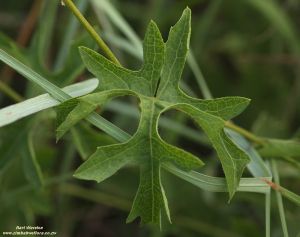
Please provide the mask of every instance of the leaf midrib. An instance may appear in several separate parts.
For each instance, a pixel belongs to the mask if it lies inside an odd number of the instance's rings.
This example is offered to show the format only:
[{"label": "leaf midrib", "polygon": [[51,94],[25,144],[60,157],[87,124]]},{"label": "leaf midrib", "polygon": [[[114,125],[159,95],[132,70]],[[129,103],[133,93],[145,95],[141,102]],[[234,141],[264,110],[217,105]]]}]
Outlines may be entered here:
[{"label": "leaf midrib", "polygon": [[152,202],[151,211],[151,215],[152,223],[154,220],[154,206],[155,202],[154,187],[154,174],[153,165],[154,160],[153,153],[152,136],[152,134],[153,118],[155,107],[155,101],[153,100],[151,100],[151,112],[149,128],[149,136],[150,150],[150,154],[151,176],[151,186]]}]

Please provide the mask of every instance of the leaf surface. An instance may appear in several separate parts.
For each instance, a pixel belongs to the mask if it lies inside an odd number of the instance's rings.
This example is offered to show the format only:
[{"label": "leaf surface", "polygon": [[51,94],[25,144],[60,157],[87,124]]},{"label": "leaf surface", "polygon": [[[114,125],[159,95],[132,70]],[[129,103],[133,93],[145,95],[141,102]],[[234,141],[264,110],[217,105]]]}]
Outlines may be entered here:
[{"label": "leaf surface", "polygon": [[168,41],[164,43],[158,28],[152,20],[147,29],[143,45],[144,51],[144,63],[140,70],[134,71],[118,66],[92,50],[81,46],[80,51],[84,63],[90,72],[99,78],[101,91],[68,101],[58,106],[58,122],[57,137],[59,138],[80,120],[86,117],[98,107],[103,105],[111,99],[119,96],[130,95],[135,96],[139,99],[141,114],[138,129],[131,139],[123,143],[99,147],[93,155],[79,167],[75,173],[75,177],[88,180],[94,180],[101,182],[115,173],[121,168],[128,164],[138,165],[140,169],[140,184],[130,213],[127,220],[131,221],[140,216],[142,223],[154,223],[160,225],[163,211],[170,220],[170,216],[166,196],[162,184],[160,175],[162,164],[171,163],[181,170],[191,170],[203,166],[203,162],[199,158],[162,140],[158,132],[158,121],[161,113],[172,108],[182,111],[194,119],[197,124],[206,132],[218,154],[225,174],[228,189],[231,199],[238,186],[240,178],[245,167],[249,160],[248,156],[231,141],[224,132],[224,119],[232,118],[241,112],[249,103],[249,99],[238,97],[228,97],[211,100],[203,100],[190,97],[183,93],[179,87],[179,83],[186,59],[189,43],[191,14],[190,9],[186,9],[180,19],[170,31]]}]

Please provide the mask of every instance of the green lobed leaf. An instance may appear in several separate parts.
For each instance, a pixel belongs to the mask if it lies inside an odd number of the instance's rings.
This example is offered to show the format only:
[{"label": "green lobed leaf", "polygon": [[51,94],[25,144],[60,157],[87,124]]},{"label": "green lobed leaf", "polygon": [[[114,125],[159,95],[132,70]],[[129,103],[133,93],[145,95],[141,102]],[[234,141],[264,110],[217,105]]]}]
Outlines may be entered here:
[{"label": "green lobed leaf", "polygon": [[228,190],[231,199],[238,186],[240,178],[245,167],[249,160],[248,156],[231,141],[224,132],[224,119],[232,118],[241,112],[249,103],[249,99],[238,97],[228,97],[211,100],[202,100],[189,97],[181,91],[178,85],[186,59],[188,49],[190,30],[190,20],[191,14],[190,9],[186,9],[180,19],[171,30],[166,44],[164,44],[160,33],[155,23],[151,21],[147,29],[144,41],[144,63],[140,71],[134,71],[115,65],[104,57],[89,49],[81,47],[80,52],[84,63],[90,72],[99,78],[101,91],[77,99],[73,99],[62,104],[58,109],[58,117],[60,124],[57,130],[57,137],[59,138],[80,120],[86,117],[95,109],[115,97],[126,95],[136,96],[140,101],[141,116],[137,131],[131,139],[124,143],[99,147],[95,153],[76,170],[75,177],[88,180],[95,180],[100,182],[109,177],[129,163],[136,164],[140,167],[140,184],[130,213],[127,220],[131,221],[140,216],[142,223],[161,223],[161,216],[164,211],[170,220],[170,216],[167,201],[161,181],[160,170],[163,163],[171,163],[181,169],[188,170],[200,167],[204,164],[200,159],[185,151],[164,142],[158,133],[158,121],[161,114],[168,109],[173,108],[183,111],[193,118],[200,127],[206,132],[218,154],[221,161],[226,178]]},{"label": "green lobed leaf", "polygon": [[198,109],[193,106],[186,104],[177,104],[171,107],[177,109],[178,109],[186,113],[193,118],[196,123],[203,129],[211,141],[213,146],[216,150],[219,158],[222,164],[223,170],[225,174],[227,182],[230,198],[232,198],[235,191],[239,184],[239,181],[242,175],[244,169],[249,162],[249,158],[247,154],[233,143],[224,132],[224,120],[217,117],[204,112]]},{"label": "green lobed leaf", "polygon": [[[167,216],[169,211],[164,197],[164,193],[160,178],[160,163],[165,162],[172,162],[176,165],[184,169],[189,169],[199,167],[204,163],[192,155],[180,149],[167,144],[162,140],[157,132],[158,119],[162,110],[156,107],[154,98],[145,97],[141,97],[141,117],[139,127],[135,135],[128,142],[115,145],[99,147],[95,153],[82,165],[76,170],[75,177],[83,179],[93,179],[99,182],[112,175],[119,169],[130,162],[139,164],[141,171],[140,184],[128,221],[132,221],[136,216],[141,216],[143,223],[153,222],[159,224],[161,216],[161,212],[165,209]],[[101,93],[88,95],[98,99]],[[131,92],[124,91],[124,94]]]}]

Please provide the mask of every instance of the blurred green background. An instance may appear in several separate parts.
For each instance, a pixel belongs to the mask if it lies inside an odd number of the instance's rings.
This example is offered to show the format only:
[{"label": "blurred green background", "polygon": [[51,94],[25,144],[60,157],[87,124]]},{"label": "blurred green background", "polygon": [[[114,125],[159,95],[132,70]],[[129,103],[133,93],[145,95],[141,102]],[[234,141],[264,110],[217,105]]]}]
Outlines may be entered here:
[{"label": "blurred green background", "polygon": [[[80,181],[72,178],[72,173],[87,155],[91,153],[97,146],[114,143],[113,139],[83,122],[60,142],[55,144],[55,110],[48,110],[0,129],[0,232],[14,230],[17,225],[39,225],[50,231],[57,231],[59,236],[86,237],[99,236],[183,236],[248,237],[265,236],[265,202],[262,194],[237,193],[231,203],[227,204],[227,193],[207,193],[167,173],[163,173],[163,183],[168,195],[173,224],[164,223],[162,231],[152,226],[139,227],[139,222],[124,224],[138,184],[138,169],[130,167],[122,170],[114,176],[100,184],[89,181]],[[186,5],[192,9],[192,23],[191,48],[208,86],[214,97],[231,96],[235,95],[247,97],[253,100],[247,110],[234,120],[239,125],[259,135],[280,138],[299,137],[300,107],[300,2],[296,0],[273,1],[269,0],[157,0],[139,1],[119,0],[109,1],[131,26],[134,32],[132,40],[126,40],[123,30],[114,25],[114,15],[109,15],[110,9],[104,5],[100,7],[94,1],[76,0],[76,4],[102,35],[125,67],[138,68],[141,64],[138,51],[134,47],[135,34],[142,39],[148,22],[152,19],[159,25],[165,40],[170,26],[174,25]],[[95,47],[93,42],[69,11],[56,0],[11,0],[0,2],[0,47],[14,56],[58,86],[63,86],[92,77],[84,69],[77,51],[79,45]],[[206,165],[202,172],[214,176],[223,176],[222,170],[215,153],[208,145],[206,139],[189,118],[175,111],[169,111],[162,116],[186,125],[190,129],[199,131],[199,137],[184,134],[162,127],[159,131],[165,140],[204,158]],[[44,92],[1,63],[0,78],[0,87],[10,87],[19,94],[10,97],[1,90],[0,95],[0,108]],[[113,101],[100,111],[103,116],[130,133],[134,133],[138,120],[126,114],[126,105],[137,108],[137,103],[131,96]],[[279,162],[278,166],[282,185],[300,194],[299,170],[289,163]],[[286,218],[290,236],[299,236],[300,208],[285,200]],[[40,165],[44,182],[40,184],[31,179],[23,160],[33,152]],[[189,93],[201,98],[203,97],[190,67],[186,65],[183,77]],[[272,237],[283,236],[276,203],[272,199],[271,227]],[[75,140],[79,133],[83,141]]]}]

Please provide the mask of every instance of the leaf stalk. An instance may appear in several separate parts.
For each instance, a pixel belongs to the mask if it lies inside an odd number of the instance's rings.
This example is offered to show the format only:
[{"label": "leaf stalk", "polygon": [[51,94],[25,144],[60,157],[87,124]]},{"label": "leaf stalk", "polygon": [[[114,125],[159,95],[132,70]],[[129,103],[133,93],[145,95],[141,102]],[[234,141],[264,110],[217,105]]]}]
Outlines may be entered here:
[{"label": "leaf stalk", "polygon": [[249,140],[259,145],[264,145],[266,143],[266,139],[259,137],[245,129],[234,124],[234,123],[230,121],[226,121],[225,124],[226,127],[231,129],[237,132],[242,135]]},{"label": "leaf stalk", "polygon": [[17,92],[12,89],[7,85],[4,82],[0,81],[0,91],[1,91],[8,96],[13,100],[16,102],[21,102],[23,100],[22,96],[17,93]]},{"label": "leaf stalk", "polygon": [[114,54],[103,40],[91,25],[81,13],[72,0],[62,0],[66,7],[67,6],[80,22],[91,36],[94,38],[97,44],[103,51],[109,59],[119,66],[121,65],[120,63]]}]

